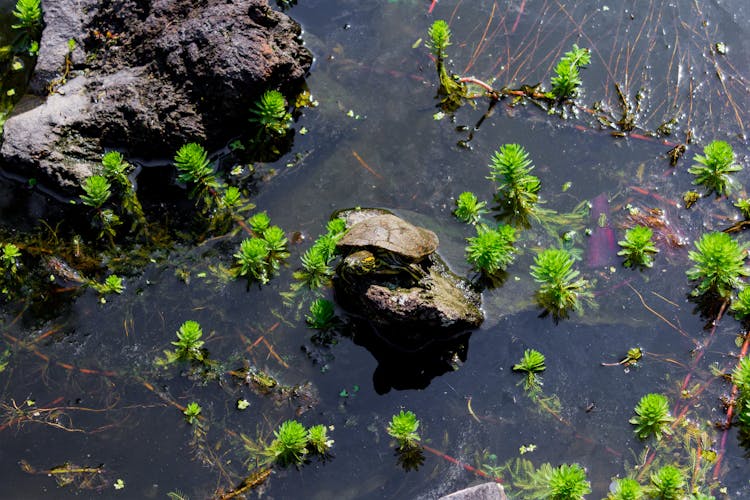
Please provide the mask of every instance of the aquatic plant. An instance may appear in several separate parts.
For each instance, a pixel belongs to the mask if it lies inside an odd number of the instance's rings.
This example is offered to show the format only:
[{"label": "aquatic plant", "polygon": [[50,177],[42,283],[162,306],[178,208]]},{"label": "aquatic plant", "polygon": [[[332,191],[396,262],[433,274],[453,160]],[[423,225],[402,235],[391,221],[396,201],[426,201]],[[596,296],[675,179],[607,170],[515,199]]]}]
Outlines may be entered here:
[{"label": "aquatic plant", "polygon": [[145,217],[142,207],[136,193],[133,183],[128,176],[131,167],[125,160],[121,153],[114,151],[110,151],[103,155],[101,162],[103,168],[102,173],[111,182],[118,186],[118,190],[122,201],[122,208],[133,217],[133,226],[139,225],[145,228],[147,223]]},{"label": "aquatic plant", "polygon": [[267,90],[250,110],[252,115],[248,121],[261,125],[262,129],[279,135],[283,135],[289,130],[291,119],[291,114],[287,112],[287,102],[283,95],[277,90]]},{"label": "aquatic plant", "polygon": [[666,465],[650,475],[650,485],[646,487],[646,492],[650,498],[654,498],[660,500],[683,500],[685,493],[684,489],[687,483],[685,473],[680,469],[672,465]]},{"label": "aquatic plant", "polygon": [[511,367],[513,371],[521,372],[525,372],[524,386],[525,390],[529,391],[539,389],[541,385],[541,382],[537,374],[545,370],[546,370],[545,357],[542,353],[533,349],[526,349],[520,362]]},{"label": "aquatic plant", "polygon": [[591,492],[589,480],[588,482],[585,471],[579,464],[563,464],[553,470],[549,480],[550,499],[555,500],[580,500],[587,494]]},{"label": "aquatic plant", "polygon": [[393,415],[390,423],[387,427],[387,431],[389,435],[397,440],[400,448],[408,448],[417,447],[421,439],[417,432],[420,422],[413,412],[401,410],[399,414]]},{"label": "aquatic plant", "polygon": [[272,458],[283,465],[292,463],[297,464],[302,463],[308,451],[307,449],[309,437],[308,430],[301,424],[295,420],[287,420],[280,425],[278,429],[274,431],[275,438],[268,447],[266,451]]},{"label": "aquatic plant", "polygon": [[443,20],[435,20],[428,30],[428,34],[429,40],[427,44],[435,58],[442,61],[445,56],[445,51],[447,47],[451,45],[451,31],[447,22]]},{"label": "aquatic plant", "polygon": [[328,222],[326,227],[328,235],[335,237],[342,235],[346,230],[346,224],[345,220],[337,217],[337,218],[332,219]]},{"label": "aquatic plant", "polygon": [[237,276],[244,276],[258,281],[262,284],[267,284],[270,278],[269,273],[269,268],[267,260],[270,253],[268,245],[264,239],[255,237],[246,238],[242,241],[238,252],[234,254],[238,265],[237,272]]},{"label": "aquatic plant", "polygon": [[[208,153],[202,146],[196,143],[189,143],[182,146],[176,153],[173,160],[175,166],[179,173],[178,181],[193,185],[190,196],[194,196],[205,193],[210,194],[220,187],[215,175],[215,173],[208,158]],[[204,201],[208,202],[208,198],[204,198]]]},{"label": "aquatic plant", "polygon": [[538,192],[541,185],[538,178],[530,174],[534,167],[527,151],[520,144],[506,144],[493,154],[490,166],[490,174],[488,178],[497,184],[495,197],[504,213],[513,221],[517,220],[524,221],[533,211],[538,200]]},{"label": "aquatic plant", "polygon": [[0,265],[3,271],[14,275],[18,272],[18,262],[21,256],[20,250],[14,243],[7,243],[2,246],[2,253],[0,256]]},{"label": "aquatic plant", "polygon": [[579,277],[580,271],[573,269],[574,259],[568,250],[561,249],[547,249],[535,257],[535,264],[530,267],[532,276],[540,285],[536,295],[540,305],[556,319],[566,317],[570,310],[580,311],[582,307],[581,299],[591,300],[593,296],[589,290],[590,284],[588,280]]},{"label": "aquatic plant", "polygon": [[732,301],[730,309],[734,314],[736,318],[742,320],[748,318],[750,315],[750,286],[743,286],[741,290],[740,290],[736,299]]},{"label": "aquatic plant", "polygon": [[608,495],[606,500],[641,500],[644,496],[643,488],[641,486],[636,480],[629,478],[620,478],[615,480],[614,481],[614,487]]},{"label": "aquatic plant", "polygon": [[724,299],[729,299],[733,289],[741,287],[741,277],[750,275],[750,271],[744,264],[746,249],[745,245],[740,245],[727,234],[722,232],[711,232],[703,235],[696,243],[696,251],[690,251],[688,257],[696,264],[686,272],[688,278],[694,281],[701,280],[692,293],[693,296],[700,296],[709,293],[715,294]]},{"label": "aquatic plant", "polygon": [[197,420],[202,410],[201,406],[196,402],[189,402],[183,412],[183,413],[188,424],[193,425]]},{"label": "aquatic plant", "polygon": [[108,276],[103,283],[92,283],[93,288],[99,293],[103,295],[110,294],[121,294],[124,290],[124,286],[122,278],[115,274],[111,274],[113,275]]},{"label": "aquatic plant", "polygon": [[590,54],[590,50],[586,48],[579,48],[575,43],[571,51],[567,52],[561,59],[555,68],[556,75],[551,79],[551,83],[552,87],[551,92],[553,96],[559,100],[562,100],[575,97],[582,82],[580,75],[579,69],[584,66],[589,64],[591,59]]},{"label": "aquatic plant", "polygon": [[289,253],[287,249],[287,245],[288,241],[285,232],[278,226],[274,225],[267,228],[263,233],[263,240],[265,240],[269,253],[269,263],[274,272],[278,270],[279,264],[281,261],[289,257]]},{"label": "aquatic plant", "polygon": [[17,29],[24,29],[28,31],[33,31],[41,27],[42,14],[41,7],[41,0],[18,0],[12,13],[18,20],[17,24],[12,25],[12,28]]},{"label": "aquatic plant", "polygon": [[329,438],[327,433],[328,429],[325,425],[320,424],[312,426],[308,430],[308,448],[311,448],[315,452],[321,455],[326,455],[335,441]]},{"label": "aquatic plant", "polygon": [[457,218],[463,222],[475,225],[478,224],[483,214],[487,213],[485,201],[479,202],[475,194],[471,192],[464,192],[460,194],[456,200],[456,208],[453,213]]},{"label": "aquatic plant", "polygon": [[469,244],[466,248],[467,261],[478,271],[491,275],[505,269],[514,260],[516,251],[514,244],[516,237],[516,230],[510,225],[500,225],[496,230],[480,224],[476,227],[477,237],[466,238]]},{"label": "aquatic plant", "polygon": [[617,242],[623,248],[617,254],[625,257],[624,265],[627,267],[636,266],[653,267],[653,259],[652,254],[658,253],[658,249],[654,245],[652,241],[653,233],[651,228],[644,226],[636,226],[627,230],[625,234],[625,239]]},{"label": "aquatic plant", "polygon": [[655,436],[657,440],[661,440],[663,433],[668,435],[672,433],[670,426],[675,419],[670,415],[669,403],[667,399],[664,395],[656,393],[651,393],[642,397],[638,403],[635,409],[636,416],[631,418],[629,422],[636,426],[634,431],[639,438],[646,439],[651,435]]},{"label": "aquatic plant", "polygon": [[333,275],[333,269],[328,265],[329,257],[325,247],[315,245],[303,253],[301,259],[302,265],[302,269],[294,273],[293,277],[306,285],[309,289],[314,290],[319,288],[329,283]]},{"label": "aquatic plant", "polygon": [[248,221],[248,223],[253,232],[259,236],[262,236],[266,229],[270,228],[270,218],[266,212],[259,212],[252,215]]},{"label": "aquatic plant", "polygon": [[85,194],[81,195],[82,202],[86,205],[99,210],[105,202],[107,202],[111,195],[111,184],[103,175],[93,175],[84,179],[82,186]]},{"label": "aquatic plant", "polygon": [[742,215],[745,220],[750,220],[750,199],[746,198],[742,198],[737,200],[734,204],[740,211]]},{"label": "aquatic plant", "polygon": [[704,147],[703,155],[695,155],[693,159],[696,163],[687,170],[696,177],[692,184],[698,185],[702,185],[706,188],[708,192],[716,192],[717,196],[725,195],[730,193],[734,182],[730,175],[743,169],[740,164],[735,163],[735,155],[732,147],[726,141],[715,140]]},{"label": "aquatic plant", "polygon": [[322,330],[329,328],[335,318],[334,305],[330,300],[320,298],[313,301],[310,306],[309,313],[306,317],[307,324],[312,328]]},{"label": "aquatic plant", "polygon": [[170,343],[175,347],[174,351],[165,351],[166,358],[165,364],[172,363],[178,361],[205,362],[205,353],[203,349],[204,341],[201,340],[203,333],[199,323],[192,320],[187,320],[181,325],[176,333],[177,340]]},{"label": "aquatic plant", "polygon": [[463,99],[467,93],[465,84],[462,83],[458,77],[448,72],[444,63],[445,55],[445,50],[450,44],[451,32],[447,22],[443,20],[435,20],[428,30],[428,34],[429,40],[427,44],[434,56],[439,80],[438,94],[441,98],[441,107],[446,111],[454,111],[460,107]]},{"label": "aquatic plant", "polygon": [[750,401],[750,357],[744,356],[736,366],[732,373],[732,383],[739,389],[740,399],[742,399]]}]

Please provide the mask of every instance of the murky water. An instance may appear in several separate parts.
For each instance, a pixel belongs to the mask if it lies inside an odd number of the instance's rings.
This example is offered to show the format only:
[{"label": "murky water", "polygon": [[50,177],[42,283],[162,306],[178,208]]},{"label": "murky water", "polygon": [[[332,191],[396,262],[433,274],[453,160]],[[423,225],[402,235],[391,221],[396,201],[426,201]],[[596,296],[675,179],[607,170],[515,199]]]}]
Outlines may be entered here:
[{"label": "murky water", "polygon": [[[706,229],[723,229],[737,215],[728,200],[703,199],[689,211],[675,207],[693,179],[686,171],[693,155],[712,139],[728,140],[747,167],[749,12],[746,2],[538,2],[440,1],[430,15],[428,1],[302,1],[288,12],[304,26],[306,41],[317,57],[307,84],[321,106],[303,112],[292,151],[277,163],[278,175],[262,187],[253,201],[287,232],[302,232],[306,241],[292,247],[290,266],[265,287],[212,281],[209,266],[228,263],[241,238],[194,248],[176,247],[165,263],[152,264],[126,278],[127,292],[101,303],[92,289],[75,296],[63,294],[43,310],[22,310],[14,303],[3,312],[3,346],[11,349],[9,364],[1,375],[0,479],[9,497],[39,498],[77,496],[160,498],[177,489],[196,499],[234,487],[248,472],[238,434],[267,438],[281,421],[294,417],[299,400],[277,404],[225,376],[207,384],[153,365],[186,319],[199,320],[207,337],[206,347],[226,372],[251,364],[290,384],[313,383],[319,403],[297,418],[305,424],[333,425],[334,456],[298,467],[277,468],[260,490],[273,498],[433,498],[488,478],[461,466],[498,465],[519,457],[520,446],[536,444],[536,450],[523,456],[535,465],[577,462],[586,467],[595,499],[606,495],[612,477],[627,474],[645,448],[628,422],[640,397],[649,392],[666,393],[676,415],[683,411],[706,430],[723,463],[717,474],[733,499],[748,495],[745,452],[733,427],[722,450],[722,433],[709,424],[725,419],[718,398],[731,387],[709,371],[712,364],[727,371],[735,365],[740,324],[726,315],[712,332],[687,298],[687,248],[663,249],[653,269],[641,273],[620,267],[581,270],[596,282],[597,308],[557,323],[538,315],[528,272],[535,251],[553,241],[541,228],[532,228],[519,240],[523,250],[501,288],[485,291],[486,324],[444,350],[464,351],[451,369],[418,359],[393,357],[360,331],[325,348],[311,343],[311,330],[279,301],[303,252],[324,227],[332,210],[353,206],[385,206],[439,233],[442,254],[457,273],[471,274],[463,258],[464,240],[472,232],[451,216],[455,197],[467,189],[490,201],[494,188],[487,179],[489,157],[501,144],[519,142],[531,153],[548,207],[565,213],[582,201],[607,192],[616,228],[625,222],[627,204],[660,209],[690,243]],[[556,61],[574,43],[593,49],[592,63],[581,73],[585,90],[580,102],[590,110],[598,100],[619,118],[618,82],[634,107],[642,90],[635,137],[617,138],[596,126],[585,109],[565,121],[531,105],[512,107],[504,99],[474,133],[468,148],[458,146],[488,107],[484,100],[462,108],[451,118],[436,120],[435,73],[422,39],[435,18],[450,20],[455,41],[448,51],[453,71],[510,87],[548,81]],[[0,216],[4,224],[29,229],[39,220],[64,220],[63,208],[40,193],[7,181],[1,185]],[[418,414],[423,442],[429,447],[421,467],[407,472],[399,464],[385,426],[402,407]],[[528,347],[547,355],[543,391],[559,400],[559,407],[537,405],[527,398],[512,367]],[[67,462],[82,467],[102,467],[101,473],[85,476],[93,489],[60,488],[45,471]],[[201,403],[206,434],[198,441],[178,408],[193,400]],[[675,170],[664,156],[690,129],[694,142]],[[635,345],[647,352],[638,368],[604,367],[601,362],[617,362]],[[686,454],[675,443],[662,447],[656,463],[665,463],[676,449],[679,465],[690,467]],[[677,124],[666,142],[642,134],[674,118]],[[177,269],[192,273],[189,286],[176,276]],[[299,152],[305,159],[290,169],[284,166]],[[726,56],[715,52],[718,41],[729,46]],[[242,412],[235,407],[242,397],[252,404]],[[23,460],[39,473],[32,474],[18,466]],[[125,481],[124,490],[113,489],[116,478]]]}]

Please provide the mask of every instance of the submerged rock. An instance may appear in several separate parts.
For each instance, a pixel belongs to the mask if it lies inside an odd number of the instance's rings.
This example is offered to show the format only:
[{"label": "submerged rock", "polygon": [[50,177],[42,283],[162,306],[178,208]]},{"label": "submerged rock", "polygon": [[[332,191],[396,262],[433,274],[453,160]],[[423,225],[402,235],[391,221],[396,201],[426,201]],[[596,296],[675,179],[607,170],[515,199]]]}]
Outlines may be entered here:
[{"label": "submerged rock", "polygon": [[481,310],[481,296],[464,280],[453,273],[435,252],[438,244],[437,236],[430,231],[413,225],[387,212],[377,209],[362,209],[339,212],[336,216],[345,219],[350,232],[337,243],[344,251],[344,257],[338,267],[335,282],[337,297],[342,303],[372,322],[377,331],[395,345],[407,349],[417,348],[435,340],[444,340],[454,334],[477,328],[484,319]]},{"label": "submerged rock", "polygon": [[[186,0],[110,0],[95,2],[88,0],[61,0],[44,4],[44,28],[37,65],[29,90],[6,123],[0,157],[4,166],[26,177],[35,177],[52,181],[54,188],[73,189],[96,168],[104,148],[120,149],[140,157],[165,158],[186,142],[197,141],[211,147],[220,146],[248,125],[249,109],[266,89],[296,90],[302,82],[313,58],[302,44],[299,25],[284,14],[271,9],[266,0],[209,0],[197,4]],[[75,40],[76,48],[69,53],[68,41]]]}]

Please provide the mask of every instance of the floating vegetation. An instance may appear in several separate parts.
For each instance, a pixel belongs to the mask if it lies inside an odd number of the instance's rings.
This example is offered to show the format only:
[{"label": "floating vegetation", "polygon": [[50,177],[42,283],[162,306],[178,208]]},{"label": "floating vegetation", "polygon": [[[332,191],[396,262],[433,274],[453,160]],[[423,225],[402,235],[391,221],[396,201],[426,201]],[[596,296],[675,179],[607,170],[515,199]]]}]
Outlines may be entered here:
[{"label": "floating vegetation", "polygon": [[468,245],[466,249],[467,261],[478,271],[488,275],[492,275],[506,268],[513,260],[517,251],[514,245],[516,238],[516,230],[510,225],[500,225],[494,230],[482,224],[476,226],[478,236],[467,238]]},{"label": "floating vegetation", "polygon": [[463,222],[475,225],[479,223],[483,215],[487,213],[486,204],[483,200],[481,203],[473,192],[462,192],[456,200],[456,208],[454,211],[454,215]]},{"label": "floating vegetation", "polygon": [[198,420],[198,418],[202,411],[202,409],[197,402],[189,402],[183,412],[186,422],[191,425],[195,424]]},{"label": "floating vegetation", "polygon": [[624,264],[626,267],[637,266],[649,268],[653,266],[653,255],[659,252],[652,242],[653,232],[650,228],[644,226],[636,226],[626,231],[624,240],[618,241],[618,245],[623,248],[617,254],[625,257]]},{"label": "floating vegetation", "polygon": [[393,415],[391,420],[386,430],[390,436],[396,439],[400,448],[405,449],[418,447],[421,439],[417,431],[419,427],[420,423],[416,416],[413,412],[401,410],[398,414]]},{"label": "floating vegetation", "polygon": [[695,164],[687,170],[696,177],[692,184],[704,186],[708,193],[715,192],[717,196],[727,195],[731,193],[735,181],[731,178],[731,174],[742,170],[742,166],[735,162],[735,155],[732,147],[724,141],[715,140],[704,147],[703,155],[694,155]]},{"label": "floating vegetation", "polygon": [[670,415],[669,403],[666,397],[661,394],[652,393],[646,395],[641,398],[635,409],[636,416],[630,419],[630,423],[636,426],[634,431],[639,438],[645,439],[653,435],[659,441],[665,433],[667,435],[673,434],[670,427],[675,419]]},{"label": "floating vegetation", "polygon": [[534,213],[535,206],[539,200],[538,195],[541,184],[539,178],[530,174],[534,167],[527,151],[520,144],[506,144],[494,153],[490,167],[490,174],[488,178],[496,184],[496,200],[499,204],[502,216],[506,217],[510,222],[525,227],[529,226],[528,218]]},{"label": "floating vegetation", "polygon": [[524,389],[527,391],[536,391],[540,390],[542,383],[541,378],[538,374],[546,370],[545,357],[542,353],[533,349],[526,349],[520,362],[516,364],[512,367],[513,371],[522,372],[525,374],[524,382]]},{"label": "floating vegetation", "polygon": [[288,103],[282,94],[277,90],[267,90],[250,110],[251,114],[249,121],[258,124],[264,132],[279,135],[283,135],[287,133],[290,127],[291,119],[291,114],[287,112]]},{"label": "floating vegetation", "polygon": [[741,277],[750,276],[750,271],[744,264],[746,253],[745,246],[738,243],[727,234],[722,232],[712,232],[703,235],[695,244],[696,250],[689,252],[688,257],[695,264],[686,272],[688,279],[699,282],[691,294],[696,297],[708,294],[714,294],[723,299],[728,299],[733,290],[741,287]]},{"label": "floating vegetation", "polygon": [[556,319],[565,318],[571,310],[581,311],[583,299],[590,302],[594,299],[589,289],[591,285],[588,280],[579,277],[581,272],[573,268],[575,260],[568,250],[560,249],[548,249],[535,256],[535,263],[531,267],[531,274],[535,281],[540,284],[537,294],[537,299],[540,305]]},{"label": "floating vegetation", "polygon": [[574,44],[571,51],[567,52],[561,59],[555,68],[555,75],[551,80],[551,93],[556,99],[561,100],[569,99],[577,96],[582,82],[579,69],[591,63],[590,49],[584,48],[579,48],[578,45]]}]

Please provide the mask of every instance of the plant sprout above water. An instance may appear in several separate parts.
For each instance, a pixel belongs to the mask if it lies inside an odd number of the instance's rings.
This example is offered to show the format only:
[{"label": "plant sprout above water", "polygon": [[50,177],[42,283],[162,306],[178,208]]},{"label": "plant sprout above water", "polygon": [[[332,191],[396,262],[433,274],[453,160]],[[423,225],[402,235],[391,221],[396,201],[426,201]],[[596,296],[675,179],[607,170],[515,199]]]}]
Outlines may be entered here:
[{"label": "plant sprout above water", "polygon": [[280,425],[278,430],[274,431],[275,438],[268,447],[267,451],[270,456],[283,465],[292,463],[297,464],[301,464],[304,460],[307,453],[307,448],[309,436],[308,431],[304,426],[295,420],[287,420]]},{"label": "plant sprout above water", "polygon": [[650,228],[643,226],[637,226],[627,230],[625,234],[625,239],[618,242],[618,245],[623,248],[617,254],[625,257],[624,265],[627,267],[636,266],[641,266],[649,268],[653,266],[653,255],[659,252],[652,242],[653,232]]},{"label": "plant sprout above water", "polygon": [[686,271],[687,277],[691,280],[700,282],[692,292],[692,296],[699,296],[709,293],[713,293],[724,299],[728,299],[733,290],[741,286],[740,278],[750,275],[750,271],[744,264],[746,253],[745,246],[739,244],[727,234],[722,232],[711,232],[703,235],[695,244],[696,250],[689,252],[688,256],[694,263],[693,267]]},{"label": "plant sprout above water", "polygon": [[630,423],[636,426],[634,431],[639,438],[645,439],[652,435],[656,437],[657,441],[661,439],[663,434],[672,434],[671,425],[675,419],[670,415],[669,403],[666,397],[661,394],[651,393],[642,397],[635,409],[636,416],[630,419]]},{"label": "plant sprout above water", "polygon": [[709,193],[713,191],[719,196],[730,194],[733,188],[734,182],[730,175],[743,169],[739,164],[735,163],[735,155],[732,147],[724,141],[714,140],[706,146],[703,151],[704,155],[694,155],[695,164],[687,170],[696,177],[692,184],[703,185]]},{"label": "plant sprout above water", "polygon": [[399,414],[393,415],[390,423],[387,428],[387,433],[398,441],[399,447],[404,448],[408,448],[417,447],[421,439],[417,432],[420,422],[413,412],[401,410]]}]

